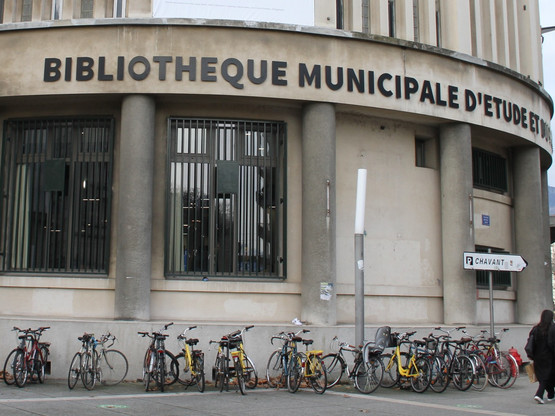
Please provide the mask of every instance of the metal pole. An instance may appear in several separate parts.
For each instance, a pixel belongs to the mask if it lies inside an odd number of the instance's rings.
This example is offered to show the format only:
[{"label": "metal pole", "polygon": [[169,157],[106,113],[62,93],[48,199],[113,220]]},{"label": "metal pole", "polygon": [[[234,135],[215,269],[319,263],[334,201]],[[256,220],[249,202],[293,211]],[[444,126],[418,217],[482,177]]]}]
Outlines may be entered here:
[{"label": "metal pole", "polygon": [[[491,337],[495,337],[494,326],[494,316],[493,295],[493,273],[490,269],[490,271],[488,271],[489,285],[489,297],[490,319],[490,331]],[[492,254],[491,253],[491,249],[488,249],[488,253]]]},{"label": "metal pole", "polygon": [[355,221],[355,276],[355,339],[356,345],[362,345],[364,342],[364,240],[364,221],[366,186],[366,169],[359,169],[358,172]]}]

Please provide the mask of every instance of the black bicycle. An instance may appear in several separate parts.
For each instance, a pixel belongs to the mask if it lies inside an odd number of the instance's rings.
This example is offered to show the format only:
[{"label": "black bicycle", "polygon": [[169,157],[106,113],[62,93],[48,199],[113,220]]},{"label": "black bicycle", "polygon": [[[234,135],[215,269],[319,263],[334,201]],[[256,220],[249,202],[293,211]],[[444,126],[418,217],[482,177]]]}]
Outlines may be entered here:
[{"label": "black bicycle", "polygon": [[144,337],[149,337],[151,341],[145,355],[143,362],[143,381],[145,386],[145,390],[148,391],[150,387],[151,381],[155,382],[160,391],[164,391],[165,386],[170,385],[176,382],[178,378],[178,370],[179,366],[174,355],[165,348],[165,339],[170,335],[162,333],[174,323],[165,324],[159,331],[145,332],[138,332],[138,334]]}]

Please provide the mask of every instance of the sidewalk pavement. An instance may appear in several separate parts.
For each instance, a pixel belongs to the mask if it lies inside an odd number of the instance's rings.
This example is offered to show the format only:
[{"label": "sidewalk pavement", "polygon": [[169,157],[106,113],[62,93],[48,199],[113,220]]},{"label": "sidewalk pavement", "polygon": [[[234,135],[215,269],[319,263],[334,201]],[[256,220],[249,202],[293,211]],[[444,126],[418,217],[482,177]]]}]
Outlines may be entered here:
[{"label": "sidewalk pavement", "polygon": [[68,389],[66,380],[47,379],[44,384],[33,383],[21,388],[0,383],[0,415],[13,416],[112,415],[208,416],[263,415],[267,416],[322,415],[338,416],[353,415],[408,415],[413,416],[446,415],[452,416],[473,415],[555,415],[555,401],[541,405],[535,403],[533,399],[537,384],[531,384],[525,374],[520,375],[513,387],[505,390],[489,386],[482,392],[472,390],[461,392],[451,387],[439,394],[429,390],[422,394],[399,388],[389,389],[381,388],[369,395],[360,394],[351,386],[346,384],[327,391],[321,396],[310,389],[302,389],[293,395],[285,389],[277,390],[260,386],[243,396],[232,386],[228,392],[215,391],[210,384],[204,393],[199,393],[194,385],[186,390],[180,385],[169,386],[163,394],[157,390],[145,392],[141,382],[128,382],[110,387],[100,385],[90,392],[79,382],[73,390]]}]

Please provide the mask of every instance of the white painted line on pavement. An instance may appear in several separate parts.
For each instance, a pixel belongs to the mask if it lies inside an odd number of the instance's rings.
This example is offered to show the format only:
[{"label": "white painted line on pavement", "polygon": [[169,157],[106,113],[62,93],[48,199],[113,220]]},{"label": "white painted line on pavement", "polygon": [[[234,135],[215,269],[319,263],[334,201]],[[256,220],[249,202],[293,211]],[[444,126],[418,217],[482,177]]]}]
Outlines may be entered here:
[{"label": "white painted line on pavement", "polygon": [[527,415],[511,413],[507,413],[489,410],[459,407],[455,405],[445,405],[430,403],[422,403],[413,401],[398,399],[387,398],[369,395],[346,393],[326,391],[325,394],[335,395],[360,399],[365,399],[375,401],[387,402],[397,404],[401,404],[411,406],[425,407],[444,410],[479,414],[501,416],[527,416]]}]

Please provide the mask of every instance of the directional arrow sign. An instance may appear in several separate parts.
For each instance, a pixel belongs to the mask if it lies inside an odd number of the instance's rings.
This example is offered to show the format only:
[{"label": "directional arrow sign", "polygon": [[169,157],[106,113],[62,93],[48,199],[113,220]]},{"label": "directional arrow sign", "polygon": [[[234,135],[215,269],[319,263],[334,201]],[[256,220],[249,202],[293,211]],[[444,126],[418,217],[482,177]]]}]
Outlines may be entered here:
[{"label": "directional arrow sign", "polygon": [[520,255],[485,253],[481,253],[463,252],[463,268],[469,270],[489,270],[493,271],[497,270],[502,271],[506,271],[521,272],[528,264]]}]

